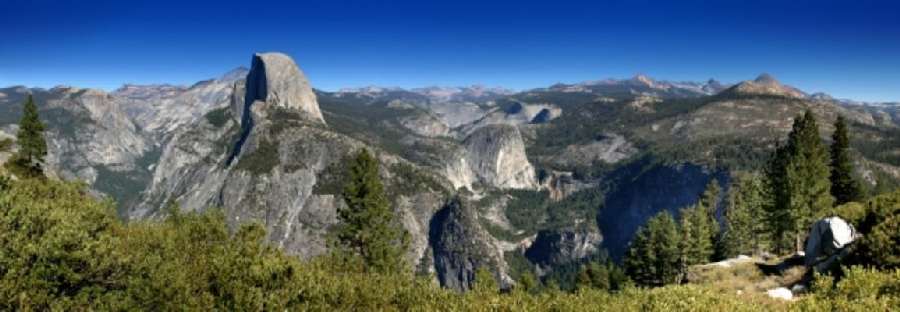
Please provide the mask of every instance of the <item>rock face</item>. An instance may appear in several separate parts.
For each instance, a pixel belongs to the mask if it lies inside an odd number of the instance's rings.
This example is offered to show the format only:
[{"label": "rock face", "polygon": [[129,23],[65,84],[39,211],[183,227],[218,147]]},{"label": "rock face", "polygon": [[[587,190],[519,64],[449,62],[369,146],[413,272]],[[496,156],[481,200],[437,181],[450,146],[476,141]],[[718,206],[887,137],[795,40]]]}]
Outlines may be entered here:
[{"label": "rock face", "polygon": [[638,152],[637,148],[622,135],[610,132],[599,135],[595,140],[588,143],[577,145],[570,145],[563,149],[557,154],[548,159],[552,163],[562,166],[589,166],[596,162],[601,162],[609,164],[613,164],[629,158]]},{"label": "rock face", "polygon": [[615,191],[609,194],[598,217],[598,224],[603,235],[603,245],[613,259],[620,260],[624,254],[628,244],[639,227],[653,216],[662,211],[669,211],[675,217],[680,208],[696,203],[708,183],[714,178],[718,180],[722,189],[726,189],[728,178],[727,174],[710,172],[699,166],[688,164],[676,166],[654,165],[648,168],[638,164],[621,169],[616,175],[624,177],[626,182],[620,183]]},{"label": "rock face", "polygon": [[525,252],[525,256],[533,263],[538,265],[544,269],[549,269],[553,267],[567,264],[599,254],[602,235],[595,229],[559,229],[557,230],[544,230],[539,232],[536,238],[529,248]]},{"label": "rock face", "polygon": [[562,113],[562,109],[552,104],[528,104],[520,102],[516,102],[501,109],[501,107],[496,107],[476,121],[464,126],[460,128],[459,132],[464,135],[469,135],[476,130],[488,125],[501,124],[513,125],[518,126],[532,124],[539,124],[546,123],[559,117]]},{"label": "rock face", "polygon": [[[138,132],[135,126],[126,115],[115,99],[104,92],[98,90],[69,88],[58,88],[53,90],[59,94],[59,99],[47,101],[47,108],[54,111],[46,115],[61,116],[67,113],[79,117],[83,123],[75,127],[75,133],[69,133],[63,129],[54,132],[52,142],[48,146],[51,151],[49,155],[68,155],[74,157],[80,155],[84,157],[85,165],[102,165],[121,170],[135,170],[135,161],[149,148],[148,144]],[[72,164],[63,164],[65,157],[51,157],[50,165],[60,167]]]},{"label": "rock face", "polygon": [[[232,225],[250,221],[261,222],[267,229],[269,241],[290,253],[306,258],[321,254],[327,249],[326,240],[328,228],[337,222],[336,211],[344,204],[339,195],[345,159],[367,147],[365,143],[324,127],[315,98],[307,84],[298,88],[295,84],[305,81],[293,61],[280,54],[257,54],[247,80],[247,87],[236,84],[229,102],[210,112],[196,123],[177,132],[164,151],[154,175],[152,183],[141,204],[130,213],[133,218],[157,217],[170,200],[178,203],[181,209],[194,211],[221,206]],[[430,217],[444,203],[443,190],[438,187],[414,187],[407,191],[399,191],[408,179],[436,179],[419,172],[408,162],[369,146],[382,165],[381,172],[397,215],[410,233],[413,245],[407,257],[415,265],[426,255]]]},{"label": "rock face", "polygon": [[532,189],[536,187],[537,183],[534,169],[528,160],[525,153],[525,146],[520,133],[515,126],[498,124],[483,127],[476,130],[466,139],[464,143],[467,154],[465,160],[465,165],[472,170],[477,180],[485,184],[501,188],[526,189]]},{"label": "rock face", "polygon": [[175,131],[190,123],[194,122],[212,110],[228,103],[236,85],[243,86],[243,82],[237,83],[245,78],[248,71],[245,67],[239,67],[225,74],[218,78],[199,82],[187,88],[178,86],[166,85],[126,85],[112,93],[118,100],[127,114],[142,130],[148,136],[164,144]]},{"label": "rock face", "polygon": [[[126,113],[116,97],[99,90],[70,87],[58,87],[48,90],[17,87],[0,89],[0,93],[7,94],[0,101],[0,125],[13,126],[21,117],[22,105],[29,94],[33,95],[42,120],[47,124],[46,136],[48,148],[46,169],[53,175],[66,179],[77,179],[86,182],[97,195],[103,194],[112,196],[123,205],[143,189],[151,165],[156,160],[149,155],[154,148],[152,141],[145,138]],[[10,128],[9,134],[15,134],[14,130]]]},{"label": "rock face", "polygon": [[269,104],[270,106],[298,110],[306,113],[311,119],[324,123],[324,119],[320,110],[315,96],[306,77],[290,57],[281,53],[259,53],[254,55],[251,69],[247,76],[245,102],[247,111],[254,102],[259,101]]},{"label": "rock face", "polygon": [[[498,270],[503,270],[505,266],[501,264],[502,256],[489,244],[491,237],[480,225],[475,211],[457,199],[452,201],[434,216],[431,222],[430,238],[433,251],[434,266],[440,283],[445,287],[461,291],[470,289],[474,281],[476,271],[482,267],[494,268]],[[494,271],[495,275],[504,277],[506,273]],[[509,279],[507,278],[500,278],[501,282]]]}]

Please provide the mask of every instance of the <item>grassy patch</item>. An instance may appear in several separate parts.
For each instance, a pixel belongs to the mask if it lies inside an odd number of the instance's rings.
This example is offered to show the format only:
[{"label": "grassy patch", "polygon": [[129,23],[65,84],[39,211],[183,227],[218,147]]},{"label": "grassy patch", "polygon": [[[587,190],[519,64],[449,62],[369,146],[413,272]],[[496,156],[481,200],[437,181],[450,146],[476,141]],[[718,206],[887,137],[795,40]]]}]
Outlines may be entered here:
[{"label": "grassy patch", "polygon": [[789,269],[780,275],[765,275],[758,267],[756,263],[762,260],[756,259],[734,263],[727,267],[711,264],[694,266],[689,269],[688,277],[689,283],[702,286],[724,294],[735,294],[751,298],[751,300],[766,301],[775,300],[768,297],[766,291],[780,287],[790,287],[801,279],[806,270],[802,265]]}]

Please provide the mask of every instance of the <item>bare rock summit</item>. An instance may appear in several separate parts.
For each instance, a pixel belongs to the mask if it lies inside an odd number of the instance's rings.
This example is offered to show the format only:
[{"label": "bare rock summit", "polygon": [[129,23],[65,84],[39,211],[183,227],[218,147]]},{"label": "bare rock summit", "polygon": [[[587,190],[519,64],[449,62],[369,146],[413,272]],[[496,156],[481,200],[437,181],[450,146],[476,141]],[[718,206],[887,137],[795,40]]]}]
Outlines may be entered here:
[{"label": "bare rock summit", "polygon": [[310,119],[324,123],[324,119],[321,112],[315,95],[306,77],[296,64],[293,59],[282,53],[269,52],[271,53],[258,53],[253,56],[251,68],[246,80],[245,112],[258,101],[263,102],[269,107],[278,107],[305,112]]}]

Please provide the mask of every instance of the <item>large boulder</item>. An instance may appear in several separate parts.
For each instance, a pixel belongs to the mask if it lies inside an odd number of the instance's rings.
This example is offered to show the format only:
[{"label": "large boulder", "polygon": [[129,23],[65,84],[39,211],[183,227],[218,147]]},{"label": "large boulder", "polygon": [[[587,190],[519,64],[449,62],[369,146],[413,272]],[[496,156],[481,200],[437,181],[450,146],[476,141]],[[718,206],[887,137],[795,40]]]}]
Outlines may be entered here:
[{"label": "large boulder", "polygon": [[808,236],[805,248],[805,266],[812,267],[817,271],[823,271],[833,266],[845,253],[844,251],[846,246],[855,240],[857,234],[854,228],[844,220],[839,217],[828,217],[820,220],[814,223],[811,228]]}]

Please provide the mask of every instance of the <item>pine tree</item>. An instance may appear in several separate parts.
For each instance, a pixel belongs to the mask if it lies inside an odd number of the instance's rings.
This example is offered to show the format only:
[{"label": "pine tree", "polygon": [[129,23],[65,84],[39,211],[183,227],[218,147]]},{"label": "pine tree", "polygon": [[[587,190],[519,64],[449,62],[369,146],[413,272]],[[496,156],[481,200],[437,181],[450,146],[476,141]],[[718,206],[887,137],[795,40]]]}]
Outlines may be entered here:
[{"label": "pine tree", "polygon": [[692,265],[700,264],[709,262],[714,250],[713,241],[714,235],[712,223],[712,219],[708,216],[707,211],[703,206],[695,205],[681,210],[679,219],[681,236],[679,242],[680,255],[679,266],[682,274],[685,274],[688,267]]},{"label": "pine tree", "polygon": [[[817,123],[812,111],[807,110],[805,114],[796,118],[787,142],[776,151],[767,171],[767,177],[773,201],[769,209],[769,219],[774,237],[793,237],[794,250],[799,250],[802,236],[811,222],[813,217],[832,207],[833,199],[830,193],[830,171],[828,165],[828,155],[819,135]],[[778,246],[785,250],[790,243],[783,239]]]},{"label": "pine tree", "polygon": [[730,198],[725,214],[725,228],[723,239],[723,257],[732,257],[742,254],[757,254],[761,252],[764,244],[766,229],[764,219],[765,200],[763,192],[763,181],[755,175],[739,176],[735,185],[731,187]]},{"label": "pine tree", "polygon": [[678,282],[681,275],[678,227],[672,215],[667,211],[663,211],[650,219],[645,226],[638,230],[627,252],[624,262],[625,270],[629,277],[639,285],[650,286],[660,286]]},{"label": "pine tree", "polygon": [[790,243],[788,239],[793,222],[789,218],[788,211],[790,196],[786,186],[787,182],[785,170],[788,156],[786,145],[779,145],[772,154],[765,169],[764,179],[766,200],[764,205],[765,211],[765,221],[769,233],[773,239],[772,244],[776,251],[785,251]]},{"label": "pine tree", "polygon": [[403,258],[408,245],[408,234],[402,227],[390,207],[378,173],[378,161],[364,148],[349,165],[348,178],[343,190],[343,196],[347,206],[338,210],[338,217],[341,222],[336,229],[336,236],[340,247],[348,249],[352,253],[360,256],[365,263],[367,269],[379,272],[400,272],[406,267]]},{"label": "pine tree", "polygon": [[719,201],[721,191],[721,188],[717,179],[713,178],[708,183],[705,189],[700,198],[699,206],[704,208],[710,218],[715,219]]},{"label": "pine tree", "polygon": [[[722,189],[717,179],[713,177],[707,184],[705,189],[700,198],[697,209],[706,214],[709,220],[705,220],[703,227],[708,225],[711,245],[714,255],[718,258],[723,248],[723,240],[721,228],[719,221],[719,205]],[[702,261],[713,260],[708,257]]]},{"label": "pine tree", "polygon": [[607,265],[594,261],[592,261],[582,266],[578,274],[576,282],[576,288],[580,290],[589,289],[595,289],[610,290],[610,278]]},{"label": "pine tree", "polygon": [[47,145],[43,133],[46,127],[41,121],[39,117],[37,108],[30,94],[23,106],[23,115],[19,123],[19,128],[17,135],[18,152],[12,162],[17,168],[16,172],[28,177],[43,177],[43,169],[44,159],[47,154]]},{"label": "pine tree", "polygon": [[835,200],[835,204],[838,205],[853,201],[859,201],[862,197],[861,184],[852,176],[853,166],[851,157],[849,153],[849,135],[844,116],[839,116],[834,124],[835,130],[832,136],[833,141],[830,148],[831,162],[831,193]]}]

